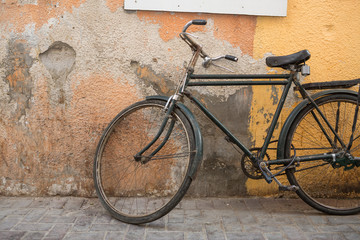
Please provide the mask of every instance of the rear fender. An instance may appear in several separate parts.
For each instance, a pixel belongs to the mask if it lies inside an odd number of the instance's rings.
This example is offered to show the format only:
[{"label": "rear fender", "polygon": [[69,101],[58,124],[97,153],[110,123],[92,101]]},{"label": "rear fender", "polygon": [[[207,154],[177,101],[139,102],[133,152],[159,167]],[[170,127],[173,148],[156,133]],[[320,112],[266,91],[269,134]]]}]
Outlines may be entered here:
[{"label": "rear fender", "polygon": [[[307,99],[305,99],[296,106],[289,115],[286,120],[281,130],[279,137],[277,149],[277,159],[282,159],[284,158],[284,154],[286,139],[289,130],[298,113],[305,108],[311,102]],[[328,90],[319,92],[312,95],[311,98],[314,100],[316,100],[329,95],[338,94],[348,94],[357,96],[358,93],[354,91],[350,90],[342,89],[335,89],[333,90]]]}]

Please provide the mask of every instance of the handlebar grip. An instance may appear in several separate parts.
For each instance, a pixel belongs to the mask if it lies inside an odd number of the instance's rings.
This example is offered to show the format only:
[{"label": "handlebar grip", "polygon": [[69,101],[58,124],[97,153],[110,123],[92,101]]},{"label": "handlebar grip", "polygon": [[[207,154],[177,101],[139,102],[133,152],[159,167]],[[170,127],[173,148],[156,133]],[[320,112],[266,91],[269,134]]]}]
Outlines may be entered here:
[{"label": "handlebar grip", "polygon": [[225,59],[230,60],[236,62],[238,61],[238,58],[234,56],[230,55],[226,55],[225,58]]},{"label": "handlebar grip", "polygon": [[197,25],[206,25],[207,23],[207,21],[202,19],[194,19],[196,20],[192,20],[192,24]]}]

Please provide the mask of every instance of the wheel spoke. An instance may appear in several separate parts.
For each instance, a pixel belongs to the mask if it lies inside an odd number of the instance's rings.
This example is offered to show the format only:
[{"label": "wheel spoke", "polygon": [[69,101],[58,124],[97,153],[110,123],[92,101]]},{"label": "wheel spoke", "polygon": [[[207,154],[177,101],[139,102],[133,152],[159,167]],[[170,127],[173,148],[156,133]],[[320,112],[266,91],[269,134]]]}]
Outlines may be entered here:
[{"label": "wheel spoke", "polygon": [[[300,197],[317,209],[328,213],[337,214],[348,214],[355,213],[360,211],[360,188],[359,184],[360,168],[353,165],[354,163],[347,159],[344,155],[340,154],[334,163],[320,160],[316,161],[301,162],[294,170],[288,169],[288,177],[291,184],[299,186],[301,190],[297,191]],[[289,131],[286,146],[285,158],[290,158],[291,144],[295,146],[298,157],[302,156],[320,154],[339,153],[347,151],[343,146],[339,146],[339,141],[332,132],[330,135],[334,143],[334,148],[330,146],[320,126],[315,121],[313,116],[314,106],[308,105],[295,119]],[[351,95],[343,94],[334,94],[317,99],[316,102],[329,123],[334,129],[343,142],[348,142],[352,132],[352,122],[354,118],[354,112],[356,104],[356,97]],[[355,134],[353,147],[350,152],[353,157],[360,157],[359,149],[360,143],[354,141],[360,138],[359,133]],[[324,121],[320,123],[328,129]]]}]

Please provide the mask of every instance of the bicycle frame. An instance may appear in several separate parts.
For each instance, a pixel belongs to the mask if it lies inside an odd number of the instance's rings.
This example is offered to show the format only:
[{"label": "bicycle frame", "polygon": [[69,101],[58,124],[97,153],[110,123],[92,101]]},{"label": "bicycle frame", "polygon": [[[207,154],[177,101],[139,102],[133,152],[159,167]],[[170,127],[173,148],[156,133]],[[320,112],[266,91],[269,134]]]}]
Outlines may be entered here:
[{"label": "bicycle frame", "polygon": [[[267,86],[276,85],[281,85],[285,86],[285,87],[276,110],[273,118],[268,132],[263,145],[261,151],[259,158],[263,159],[269,144],[279,117],[282,110],[291,85],[292,85],[293,74],[264,74],[246,75],[248,74],[240,75],[233,74],[229,75],[228,74],[220,75],[195,75],[191,74],[188,79],[286,79],[281,81],[255,81],[251,80],[245,81],[213,81],[189,82],[186,86],[230,86],[269,85]],[[249,149],[242,144],[213,114],[197,99],[187,92],[185,92],[184,95],[194,102],[207,117],[221,130],[229,137],[230,141],[237,145],[252,161],[255,161],[255,156],[251,153]]]},{"label": "bicycle frame", "polygon": [[[265,162],[263,159],[267,151],[277,123],[290,89],[293,82],[299,90],[304,99],[308,99],[310,104],[313,104],[321,117],[334,135],[334,142],[338,141],[345,148],[345,144],[330,124],[315,102],[298,81],[299,79],[299,71],[291,70],[289,74],[198,74],[193,74],[196,63],[199,57],[208,56],[202,50],[201,46],[195,43],[185,35],[180,36],[193,48],[193,55],[189,63],[184,77],[179,84],[174,95],[170,97],[165,108],[167,112],[162,124],[156,137],[142,150],[135,156],[141,161],[149,161],[149,158],[155,155],[166,142],[172,128],[171,126],[164,140],[156,150],[148,156],[141,156],[157,139],[162,133],[172,111],[178,100],[185,96],[189,98],[229,139],[233,143],[241,149],[262,172],[267,182],[270,183],[275,176],[270,171],[266,166],[275,165],[287,165],[288,168],[295,160],[295,158],[270,160]],[[190,92],[186,91],[186,87],[203,86],[251,86],[274,86],[272,85],[285,86],[278,104],[262,147],[259,156],[256,156],[245,146],[196,98]],[[307,156],[296,157],[296,162],[319,160],[333,161],[342,154],[340,153],[331,153]],[[333,140],[329,136],[320,122],[318,117],[313,114],[316,121],[326,136],[330,144],[334,146]],[[218,80],[227,79],[224,81],[191,81],[192,79],[213,80]],[[229,79],[241,80],[243,81],[231,81]],[[262,79],[271,79],[266,81]]]}]

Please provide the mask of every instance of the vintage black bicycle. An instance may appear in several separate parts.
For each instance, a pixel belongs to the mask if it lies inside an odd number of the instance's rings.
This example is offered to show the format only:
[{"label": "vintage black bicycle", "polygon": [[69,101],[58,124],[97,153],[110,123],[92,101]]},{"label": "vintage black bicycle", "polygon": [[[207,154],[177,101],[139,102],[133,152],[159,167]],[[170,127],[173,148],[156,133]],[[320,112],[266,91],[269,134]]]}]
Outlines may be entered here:
[{"label": "vintage black bicycle", "polygon": [[[203,60],[202,67],[208,67],[219,58],[237,62],[237,57],[228,55],[211,58],[186,30],[192,25],[206,25],[206,20],[193,20],[186,24],[180,36],[191,48],[193,54],[185,73],[171,97],[159,96],[151,96],[124,109],[113,119],[104,132],[99,142],[95,156],[93,173],[96,190],[103,206],[116,218],[121,221],[134,224],[140,224],[156,220],[169,212],[180,202],[194,179],[203,154],[203,141],[198,122],[191,111],[184,104],[182,100],[187,96],[226,136],[226,140],[232,143],[244,152],[241,162],[242,169],[247,176],[254,179],[264,179],[269,183],[276,181],[280,190],[295,191],[301,199],[314,208],[329,214],[346,215],[360,213],[360,131],[358,125],[359,92],[346,89],[360,83],[360,79],[320,83],[300,84],[300,77],[311,74],[306,62],[310,57],[310,53],[306,50],[285,56],[274,56],[266,58],[266,64],[273,68],[282,68],[288,70],[288,74],[194,74],[194,68],[200,56]],[[248,149],[188,90],[193,86],[233,86],[237,85],[283,85],[283,91],[262,147]],[[277,144],[277,156],[274,160],[269,159],[267,152],[275,128],[292,84],[294,84],[304,100],[295,107],[282,127]],[[278,176],[285,173],[291,185],[283,185]],[[308,90],[323,90],[311,95]]]}]

